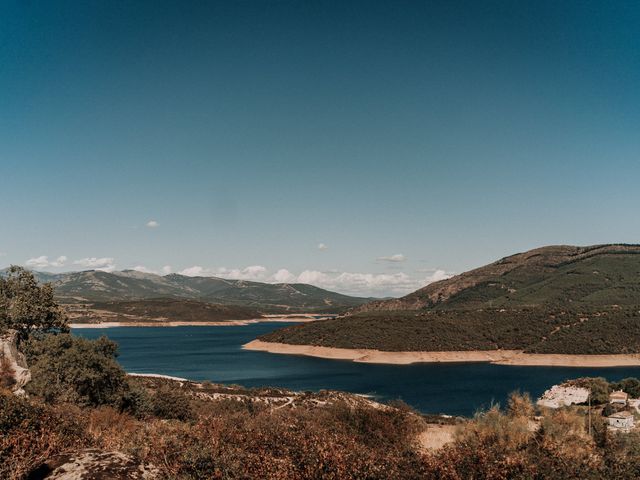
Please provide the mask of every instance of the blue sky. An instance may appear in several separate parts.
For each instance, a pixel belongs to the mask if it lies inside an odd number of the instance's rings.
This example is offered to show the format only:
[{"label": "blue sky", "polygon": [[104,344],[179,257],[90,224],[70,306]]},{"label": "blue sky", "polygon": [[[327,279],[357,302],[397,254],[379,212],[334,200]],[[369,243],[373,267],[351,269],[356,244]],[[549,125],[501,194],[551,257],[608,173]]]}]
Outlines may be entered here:
[{"label": "blue sky", "polygon": [[41,2],[3,1],[0,10],[0,265],[18,263],[53,272],[89,268],[137,268],[276,281],[305,281],[347,293],[398,296],[447,273],[460,272],[515,252],[548,244],[585,244],[640,241],[640,6],[639,2],[545,1],[267,1],[111,1]]}]

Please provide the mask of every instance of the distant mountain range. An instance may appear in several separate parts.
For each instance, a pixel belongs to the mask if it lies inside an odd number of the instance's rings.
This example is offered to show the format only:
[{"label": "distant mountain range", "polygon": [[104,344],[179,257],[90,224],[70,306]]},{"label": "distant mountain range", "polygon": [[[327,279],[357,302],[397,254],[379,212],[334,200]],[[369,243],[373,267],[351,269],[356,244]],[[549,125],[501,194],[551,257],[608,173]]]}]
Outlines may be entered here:
[{"label": "distant mountain range", "polygon": [[239,280],[231,280],[214,277],[192,277],[175,274],[163,276],[131,270],[116,272],[107,272],[94,270],[56,274],[44,272],[34,272],[39,281],[53,283],[58,300],[62,303],[69,304],[121,302],[164,298],[190,300],[214,304],[231,305],[247,307],[262,313],[339,313],[373,300],[369,298],[353,297],[329,291],[307,284],[294,283],[271,284]]},{"label": "distant mountain range", "polygon": [[280,330],[261,338],[266,341],[348,348],[367,348],[396,351],[431,351],[511,349],[539,353],[640,353],[640,245],[610,244],[585,247],[565,246],[549,246],[510,256],[485,266],[426,286],[402,298],[371,302],[353,309],[347,317]]}]

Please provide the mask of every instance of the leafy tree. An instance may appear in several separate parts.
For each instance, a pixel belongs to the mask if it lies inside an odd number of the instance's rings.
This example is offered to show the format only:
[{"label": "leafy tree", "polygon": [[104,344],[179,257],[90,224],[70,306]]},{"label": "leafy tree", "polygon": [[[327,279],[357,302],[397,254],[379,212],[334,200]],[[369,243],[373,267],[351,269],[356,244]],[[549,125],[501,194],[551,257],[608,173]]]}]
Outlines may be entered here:
[{"label": "leafy tree", "polygon": [[20,341],[25,341],[33,331],[68,331],[67,318],[63,311],[54,299],[54,291],[51,284],[40,285],[32,273],[19,266],[11,266],[5,278],[0,278],[0,330],[14,329],[18,331]]},{"label": "leafy tree", "polygon": [[640,381],[636,378],[631,377],[623,379],[619,382],[610,384],[613,390],[621,390],[625,392],[632,398],[640,398]]},{"label": "leafy tree", "polygon": [[26,387],[27,392],[43,398],[49,402],[70,402],[82,405],[110,405],[119,406],[125,393],[128,389],[126,374],[117,362],[117,344],[104,336],[94,341],[67,334],[45,335],[30,339],[25,345],[25,352],[31,368],[32,380]]}]

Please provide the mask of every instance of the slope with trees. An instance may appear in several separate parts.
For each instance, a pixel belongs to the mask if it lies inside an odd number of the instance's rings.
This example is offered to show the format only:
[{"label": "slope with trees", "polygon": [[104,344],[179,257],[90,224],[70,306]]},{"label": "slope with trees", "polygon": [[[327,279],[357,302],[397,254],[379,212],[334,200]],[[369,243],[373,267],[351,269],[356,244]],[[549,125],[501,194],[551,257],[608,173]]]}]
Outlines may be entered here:
[{"label": "slope with trees", "polygon": [[554,246],[541,248],[504,258],[491,264],[427,286],[402,298],[370,303],[356,308],[346,317],[283,329],[263,336],[260,340],[283,343],[345,348],[362,348],[392,351],[519,350],[532,353],[595,354],[640,354],[640,245],[600,245],[591,247]]}]

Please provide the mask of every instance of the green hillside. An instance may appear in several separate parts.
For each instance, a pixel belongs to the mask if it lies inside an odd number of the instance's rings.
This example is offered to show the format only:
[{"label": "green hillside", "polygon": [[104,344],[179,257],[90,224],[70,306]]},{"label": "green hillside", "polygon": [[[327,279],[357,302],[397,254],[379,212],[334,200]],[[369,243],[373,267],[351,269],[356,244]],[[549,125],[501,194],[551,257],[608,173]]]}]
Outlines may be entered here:
[{"label": "green hillside", "polygon": [[371,348],[394,351],[412,351],[520,349],[530,352],[547,353],[640,353],[640,245],[600,245],[588,247],[551,246],[504,258],[491,264],[427,286],[400,299],[374,302],[358,307],[347,317],[281,330],[265,336],[263,340],[297,344],[308,344],[348,348]]},{"label": "green hillside", "polygon": [[245,307],[264,313],[342,313],[349,309],[371,301],[371,298],[353,297],[322,289],[308,284],[290,283],[273,284],[240,280],[232,280],[214,277],[192,277],[176,274],[163,276],[130,270],[115,272],[107,272],[94,270],[59,274],[34,272],[39,281],[50,282],[54,285],[57,299],[62,303],[67,305],[90,304],[166,298],[198,301],[207,303]]}]

